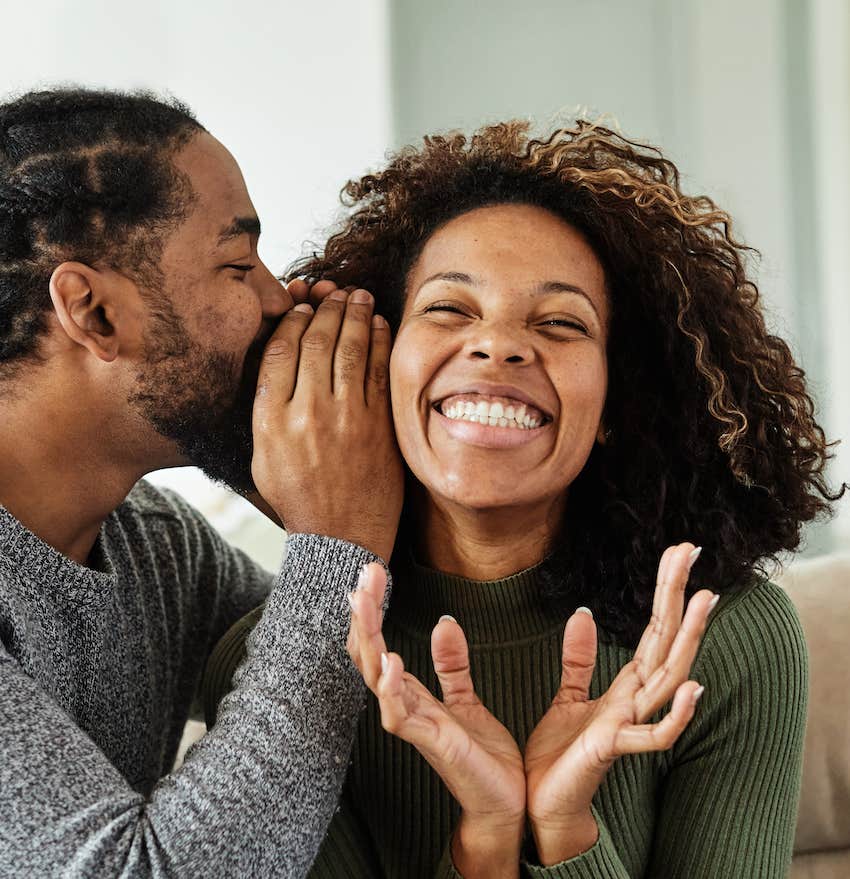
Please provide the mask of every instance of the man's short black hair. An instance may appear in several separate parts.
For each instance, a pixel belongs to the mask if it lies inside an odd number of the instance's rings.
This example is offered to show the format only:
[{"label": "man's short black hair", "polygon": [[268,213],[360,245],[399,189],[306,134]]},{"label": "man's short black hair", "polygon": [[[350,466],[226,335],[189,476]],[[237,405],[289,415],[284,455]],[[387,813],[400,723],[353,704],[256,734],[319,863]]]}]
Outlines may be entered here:
[{"label": "man's short black hair", "polygon": [[158,269],[165,233],[184,216],[193,198],[192,188],[172,164],[173,153],[203,129],[187,107],[175,99],[163,99],[146,92],[123,92],[75,88],[34,91],[0,106],[0,379],[8,375],[26,360],[37,358],[37,342],[45,327],[45,315],[50,307],[49,278],[56,265],[66,260],[120,268],[147,288],[160,286]]}]

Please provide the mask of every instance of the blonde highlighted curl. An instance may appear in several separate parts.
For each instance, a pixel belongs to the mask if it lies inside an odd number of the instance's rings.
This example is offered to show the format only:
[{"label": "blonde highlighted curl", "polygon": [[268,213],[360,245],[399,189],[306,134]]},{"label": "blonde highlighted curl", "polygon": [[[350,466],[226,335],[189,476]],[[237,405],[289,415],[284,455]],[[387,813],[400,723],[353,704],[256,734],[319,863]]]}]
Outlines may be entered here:
[{"label": "blonde highlighted curl", "polygon": [[371,289],[379,310],[397,328],[403,310],[406,278],[428,238],[439,226],[468,210],[510,202],[538,206],[569,222],[584,234],[605,268],[612,315],[608,344],[609,388],[603,419],[612,439],[594,449],[581,475],[570,485],[566,519],[546,565],[546,595],[563,610],[588,603],[611,635],[634,644],[650,613],[658,558],[666,545],[688,539],[705,547],[692,575],[689,591],[707,586],[719,592],[738,589],[779,552],[798,548],[803,523],[826,515],[845,489],[831,493],[823,472],[831,455],[801,370],[785,341],[767,330],[756,284],[746,276],[749,249],[733,238],[731,218],[707,197],[683,194],[677,168],[656,149],[635,143],[608,129],[583,121],[538,140],[530,136],[528,122],[514,121],[483,128],[470,137],[457,133],[425,138],[421,147],[407,147],[390,158],[386,169],[346,184],[342,197],[349,210],[340,230],[329,239],[324,250],[294,264],[286,277],[326,278]]}]

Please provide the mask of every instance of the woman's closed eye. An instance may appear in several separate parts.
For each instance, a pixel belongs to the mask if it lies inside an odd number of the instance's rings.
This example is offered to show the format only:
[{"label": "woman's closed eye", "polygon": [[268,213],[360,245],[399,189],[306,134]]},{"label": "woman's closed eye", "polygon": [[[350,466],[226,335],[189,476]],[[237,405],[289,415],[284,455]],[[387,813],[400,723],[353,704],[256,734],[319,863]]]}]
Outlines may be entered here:
[{"label": "woman's closed eye", "polygon": [[574,329],[586,334],[588,333],[587,327],[575,321],[559,317],[553,317],[551,318],[547,318],[540,323],[540,326],[557,328]]},{"label": "woman's closed eye", "polygon": [[438,302],[430,305],[424,309],[425,313],[440,311],[451,312],[466,316],[470,316],[468,314],[462,307],[455,303],[449,302]]}]

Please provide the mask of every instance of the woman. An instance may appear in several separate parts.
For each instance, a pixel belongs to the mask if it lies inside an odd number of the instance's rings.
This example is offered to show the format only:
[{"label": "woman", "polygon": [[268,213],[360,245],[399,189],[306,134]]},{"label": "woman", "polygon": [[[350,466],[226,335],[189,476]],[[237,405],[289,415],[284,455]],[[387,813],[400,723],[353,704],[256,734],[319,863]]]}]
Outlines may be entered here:
[{"label": "woman", "polygon": [[[366,589],[354,594],[349,650],[374,694],[361,723],[343,800],[311,876],[784,877],[793,839],[806,704],[806,652],[798,621],[788,598],[757,572],[761,561],[798,546],[801,524],[827,512],[833,496],[822,477],[829,450],[788,345],[767,331],[742,247],[731,235],[729,218],[707,199],[685,196],[670,161],[605,129],[586,124],[534,141],[520,122],[484,128],[473,137],[435,137],[395,155],[386,169],[345,187],[352,213],[320,254],[295,267],[291,275],[369,288],[396,331],[390,375],[395,431],[411,477],[393,563],[394,595],[381,632],[380,609]],[[250,620],[230,633],[212,661],[210,680],[228,679],[243,651]]]}]

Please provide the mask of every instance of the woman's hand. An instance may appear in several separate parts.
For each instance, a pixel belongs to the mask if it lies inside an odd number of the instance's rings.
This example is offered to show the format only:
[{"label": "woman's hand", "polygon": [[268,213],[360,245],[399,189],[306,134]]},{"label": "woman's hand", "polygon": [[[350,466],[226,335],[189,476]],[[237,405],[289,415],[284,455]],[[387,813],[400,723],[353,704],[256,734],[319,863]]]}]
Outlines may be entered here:
[{"label": "woman's hand", "polygon": [[363,583],[351,597],[352,621],[347,650],[379,702],[383,728],[413,745],[440,776],[463,810],[452,843],[452,856],[456,869],[467,879],[479,877],[515,877],[519,875],[519,856],[525,820],[525,778],[522,756],[511,734],[484,706],[475,694],[470,676],[468,646],[460,625],[450,617],[442,618],[432,633],[432,657],[444,699],[440,703],[417,678],[405,672],[400,655],[388,653],[382,634],[380,608],[372,581],[384,575],[379,565],[369,565]]},{"label": "woman's hand", "polygon": [[[716,597],[706,589],[692,596],[683,619],[684,595],[690,569],[698,553],[692,544],[686,543],[666,549],[659,564],[652,618],[631,661],[623,667],[607,691],[598,700],[587,699],[596,659],[596,626],[590,613],[576,612],[566,623],[563,645],[561,686],[551,706],[528,739],[525,755],[528,815],[542,865],[551,865],[575,856],[593,846],[599,834],[591,812],[591,801],[612,763],[621,755],[670,749],[693,716],[702,688],[688,677]],[[672,709],[660,722],[648,725],[647,720],[672,699]]]}]

